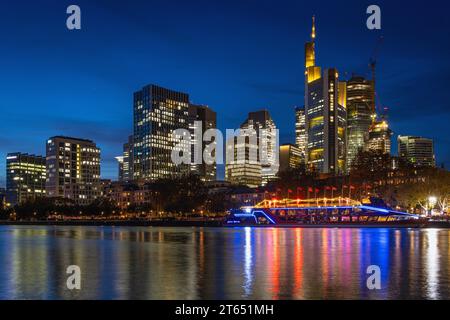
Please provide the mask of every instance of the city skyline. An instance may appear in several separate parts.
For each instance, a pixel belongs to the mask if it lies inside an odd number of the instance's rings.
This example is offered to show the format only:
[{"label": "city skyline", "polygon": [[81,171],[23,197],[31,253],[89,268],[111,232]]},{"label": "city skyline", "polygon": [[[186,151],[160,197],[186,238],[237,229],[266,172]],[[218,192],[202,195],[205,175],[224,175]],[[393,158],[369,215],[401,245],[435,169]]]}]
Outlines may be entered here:
[{"label": "city skyline", "polygon": [[[262,12],[256,13],[251,22],[245,23],[243,16],[239,21],[244,34],[230,39],[232,32],[223,32],[220,27],[212,30],[231,42],[236,48],[253,49],[249,52],[229,50],[230,56],[216,53],[224,45],[219,38],[205,36],[203,44],[214,49],[211,55],[193,55],[199,52],[196,39],[190,39],[183,45],[183,39],[168,42],[161,28],[155,32],[148,24],[127,27],[157,40],[162,46],[151,62],[142,54],[118,49],[120,45],[111,42],[100,23],[92,24],[92,18],[98,15],[121,17],[116,7],[105,13],[100,5],[80,1],[79,5],[85,14],[85,29],[73,35],[62,27],[59,31],[56,9],[45,11],[45,4],[33,12],[41,12],[49,18],[42,27],[55,30],[46,35],[47,39],[29,53],[20,52],[21,45],[11,44],[11,34],[5,34],[5,27],[0,33],[8,50],[3,52],[2,67],[11,55],[19,56],[15,63],[22,63],[13,74],[14,64],[4,66],[6,77],[0,81],[3,92],[0,101],[4,115],[3,129],[0,135],[0,155],[4,160],[9,152],[24,152],[44,155],[46,138],[56,135],[66,135],[95,140],[102,150],[102,178],[117,179],[117,163],[114,157],[121,154],[123,144],[132,132],[132,93],[150,83],[189,93],[193,102],[210,105],[217,113],[218,129],[238,128],[248,112],[265,108],[269,110],[281,132],[280,143],[293,143],[295,138],[295,107],[303,104],[303,43],[308,40],[311,14],[316,14],[319,38],[317,58],[323,66],[336,66],[340,71],[357,72],[367,77],[369,71],[367,64],[377,39],[381,34],[385,37],[377,73],[377,89],[381,105],[389,107],[390,124],[394,131],[394,139],[399,135],[415,135],[432,138],[435,143],[436,164],[445,163],[448,168],[450,160],[445,131],[445,79],[449,65],[438,59],[444,57],[449,49],[446,44],[438,51],[424,51],[420,41],[418,52],[408,48],[408,61],[400,59],[408,43],[394,36],[398,22],[394,22],[391,14],[383,20],[382,33],[365,30],[364,5],[356,5],[348,14],[358,11],[361,18],[340,23],[341,30],[336,31],[332,24],[337,22],[322,9],[310,8],[298,11],[298,20],[293,19],[292,14],[278,8],[273,14],[277,28],[268,25],[270,41],[280,45],[279,50],[264,51],[266,38],[252,38],[248,47],[242,42],[255,33],[254,27],[264,30]],[[435,66],[433,93],[424,96],[422,91],[411,92],[411,87],[423,85],[421,75],[428,73],[430,64]],[[165,51],[179,46],[188,48],[187,55],[164,56]],[[28,33],[19,28],[13,33],[24,41],[38,37],[37,33]],[[417,111],[422,107],[433,113],[430,121],[425,114],[409,112],[412,104]],[[116,48],[114,54],[96,68],[92,66],[106,55],[107,50]],[[5,160],[0,165],[0,186],[5,186]],[[27,70],[28,54],[37,54],[36,64]],[[349,37],[356,35],[356,40],[343,39],[339,45],[332,37],[345,34]],[[48,50],[55,48],[54,39],[62,40],[60,50],[50,54]],[[125,19],[137,14],[131,5],[124,14]],[[167,31],[172,41],[180,30],[173,27]],[[396,6],[385,3],[382,10],[399,10]],[[27,90],[25,98],[17,99],[17,90]],[[94,57],[90,59],[83,48],[94,49]],[[117,64],[121,56],[126,54],[130,62]],[[11,16],[0,19],[14,28]],[[92,37],[101,36],[100,46],[94,45]],[[434,20],[421,31],[425,38],[426,30],[436,24]],[[280,39],[276,39],[278,33],[286,31],[286,27],[290,31]],[[224,8],[226,16],[234,15],[230,7]],[[8,9],[18,14],[21,4]],[[425,55],[421,59],[429,63],[419,64],[418,53]],[[246,62],[240,74],[233,74],[241,65]],[[408,74],[412,61],[415,66],[413,74]],[[78,53],[82,55],[81,61],[72,61]],[[430,42],[436,40],[432,34],[425,39]],[[114,71],[107,69],[108,65],[120,68]],[[431,57],[424,54],[433,54],[434,63],[428,61]],[[43,70],[49,71],[41,82],[40,76],[44,75]],[[158,71],[152,74],[148,71],[155,67]],[[82,69],[77,72],[71,62]],[[164,4],[152,9],[163,10]],[[112,29],[126,26],[123,20],[121,24]],[[194,23],[194,28],[201,28],[201,24]],[[396,47],[392,42],[394,38],[399,42]],[[328,53],[333,46],[336,53]],[[210,66],[215,72],[206,72]],[[223,170],[217,178],[223,179]],[[280,19],[287,14],[286,22]],[[118,37],[121,43],[126,37]],[[66,70],[57,70],[66,65]],[[63,83],[54,86],[61,79]]]}]

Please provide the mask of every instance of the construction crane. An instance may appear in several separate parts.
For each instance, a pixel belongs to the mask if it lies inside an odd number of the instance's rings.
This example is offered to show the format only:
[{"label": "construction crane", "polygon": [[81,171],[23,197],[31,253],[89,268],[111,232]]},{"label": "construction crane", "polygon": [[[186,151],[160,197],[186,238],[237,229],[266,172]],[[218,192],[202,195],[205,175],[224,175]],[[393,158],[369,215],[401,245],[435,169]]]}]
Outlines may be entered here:
[{"label": "construction crane", "polygon": [[371,71],[371,75],[373,84],[373,100],[372,110],[371,110],[374,117],[376,113],[376,105],[377,107],[376,100],[377,96],[376,91],[376,71],[377,59],[380,48],[383,41],[383,36],[380,36],[377,41],[375,47],[369,60],[369,67]]}]

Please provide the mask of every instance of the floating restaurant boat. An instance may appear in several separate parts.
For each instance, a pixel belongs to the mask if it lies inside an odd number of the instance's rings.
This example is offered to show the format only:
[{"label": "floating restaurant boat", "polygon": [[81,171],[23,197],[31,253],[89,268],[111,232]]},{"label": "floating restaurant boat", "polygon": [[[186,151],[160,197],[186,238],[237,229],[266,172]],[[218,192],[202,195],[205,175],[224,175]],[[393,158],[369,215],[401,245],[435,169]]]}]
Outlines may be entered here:
[{"label": "floating restaurant boat", "polygon": [[407,226],[416,227],[426,223],[426,220],[420,218],[418,215],[394,210],[385,205],[383,201],[376,198],[372,198],[364,202],[357,201],[349,198],[333,198],[301,199],[265,200],[254,206],[249,206],[243,207],[237,210],[231,210],[226,220],[226,225],[231,226],[247,225],[264,226],[377,226]]}]

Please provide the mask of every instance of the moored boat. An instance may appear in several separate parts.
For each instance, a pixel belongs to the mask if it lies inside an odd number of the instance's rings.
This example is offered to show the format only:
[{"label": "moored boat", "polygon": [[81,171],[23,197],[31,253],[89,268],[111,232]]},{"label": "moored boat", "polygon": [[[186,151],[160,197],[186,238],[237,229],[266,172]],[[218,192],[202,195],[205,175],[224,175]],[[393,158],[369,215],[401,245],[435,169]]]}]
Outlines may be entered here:
[{"label": "moored boat", "polygon": [[427,220],[422,218],[415,214],[394,210],[385,205],[381,200],[373,198],[370,202],[364,203],[347,198],[339,198],[327,199],[322,199],[294,200],[293,199],[275,200],[265,200],[253,207],[245,207],[235,210],[231,210],[225,222],[229,226],[308,226],[312,227],[317,226],[345,226],[349,227],[356,226],[395,226],[418,227],[426,225]]}]

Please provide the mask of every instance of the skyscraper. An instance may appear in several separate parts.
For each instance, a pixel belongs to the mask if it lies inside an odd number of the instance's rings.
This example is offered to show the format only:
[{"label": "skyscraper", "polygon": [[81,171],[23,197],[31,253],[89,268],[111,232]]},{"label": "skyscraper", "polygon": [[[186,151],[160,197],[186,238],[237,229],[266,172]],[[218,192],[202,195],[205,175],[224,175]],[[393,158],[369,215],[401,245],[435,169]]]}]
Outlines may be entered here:
[{"label": "skyscraper", "polygon": [[416,136],[398,136],[398,154],[400,159],[404,159],[411,163],[415,166],[420,167],[435,167],[435,158],[433,144],[433,140],[425,138]]},{"label": "skyscraper", "polygon": [[25,153],[8,153],[6,160],[6,194],[7,202],[13,205],[19,204],[31,199],[45,196],[46,166],[46,161],[44,157],[40,156],[32,155]]},{"label": "skyscraper", "polygon": [[350,168],[352,162],[359,151],[364,149],[365,142],[372,122],[372,116],[374,115],[373,86],[373,81],[364,78],[359,76],[353,76],[347,83],[347,168]]},{"label": "skyscraper", "polygon": [[118,156],[114,158],[118,161],[118,181],[124,181],[124,177],[123,179],[124,173],[124,157],[122,156]]},{"label": "skyscraper", "polygon": [[368,138],[365,144],[365,150],[367,151],[380,152],[378,153],[390,154],[391,150],[391,143],[392,131],[389,127],[387,120],[383,118],[379,120],[374,120],[369,129]]},{"label": "skyscraper", "polygon": [[192,154],[191,155],[192,160],[192,164],[190,168],[191,173],[197,174],[201,180],[206,181],[216,181],[216,163],[212,164],[208,164],[204,162],[203,155],[204,147],[203,139],[203,135],[207,130],[216,128],[216,112],[206,106],[202,105],[189,104],[189,129],[191,133],[191,137],[194,141],[194,132],[198,129],[197,125],[201,123],[201,131],[199,130],[201,134],[200,141],[195,141],[200,143],[201,149],[199,147],[201,164],[199,163],[195,163],[194,154],[195,143],[191,145]]},{"label": "skyscraper", "polygon": [[280,150],[279,154],[280,158],[280,164],[279,171],[281,174],[281,172],[299,168],[301,163],[302,155],[300,148],[294,145],[290,144],[285,144],[280,146]]},{"label": "skyscraper", "polygon": [[56,136],[49,139],[46,146],[46,170],[47,174],[46,187],[46,192],[48,197],[61,197],[71,199],[76,203],[81,205],[85,205],[89,204],[100,196],[100,150],[93,141],[84,139],[75,138],[60,136]]},{"label": "skyscraper", "polygon": [[117,161],[118,161],[119,171],[118,180],[122,182],[128,182],[133,180],[133,137],[132,135],[128,137],[128,141],[127,142],[123,144],[123,152],[121,156],[116,157]]},{"label": "skyscraper", "polygon": [[337,70],[333,68],[327,69],[322,72],[320,67],[315,65],[315,40],[316,36],[315,21],[314,16],[311,37],[311,41],[306,43],[305,48],[305,113],[307,137],[307,142],[306,159],[308,167],[312,170],[325,173],[339,174],[345,172],[346,160],[346,128],[347,124],[346,97],[346,83],[338,81],[338,74]]},{"label": "skyscraper", "polygon": [[303,107],[296,107],[295,110],[296,121],[295,121],[296,143],[297,148],[299,148],[301,160],[301,162],[305,162],[307,146],[307,134],[306,125],[305,108]]},{"label": "skyscraper", "polygon": [[167,89],[154,85],[147,85],[141,90],[134,93],[134,147],[133,151],[134,165],[133,175],[135,180],[153,181],[160,178],[176,176],[188,174],[190,169],[188,164],[177,165],[172,162],[171,155],[173,149],[177,141],[172,137],[172,132],[177,129],[189,129],[189,96],[188,94]]},{"label": "skyscraper", "polygon": [[[258,144],[258,160],[261,164],[262,185],[265,185],[269,182],[276,179],[279,166],[279,144],[276,126],[267,109],[254,112],[250,112],[246,121],[240,127],[244,129],[253,129],[256,131]],[[267,157],[266,159],[261,159],[259,155],[263,155]]]},{"label": "skyscraper", "polygon": [[231,144],[227,142],[227,148],[232,148],[232,150],[228,150],[227,152],[231,153],[234,161],[232,162],[227,161],[225,168],[225,180],[233,184],[240,185],[245,185],[252,188],[258,187],[262,185],[262,167],[260,162],[256,159],[252,159],[251,154],[257,154],[259,150],[257,142],[253,143],[250,137],[245,136],[240,139],[237,137],[232,138],[235,141]]},{"label": "skyscraper", "polygon": [[[276,179],[279,167],[279,146],[277,130],[275,124],[267,110],[261,110],[254,112],[250,112],[247,119],[243,122],[240,128],[240,139],[234,136],[234,143],[230,144],[228,140],[227,146],[227,153],[233,155],[234,164],[227,160],[225,175],[226,180],[236,184],[243,184],[251,187],[255,187],[266,184],[271,181]],[[254,134],[253,136],[247,133],[245,133],[253,130]],[[228,149],[234,148],[232,151]]]}]

